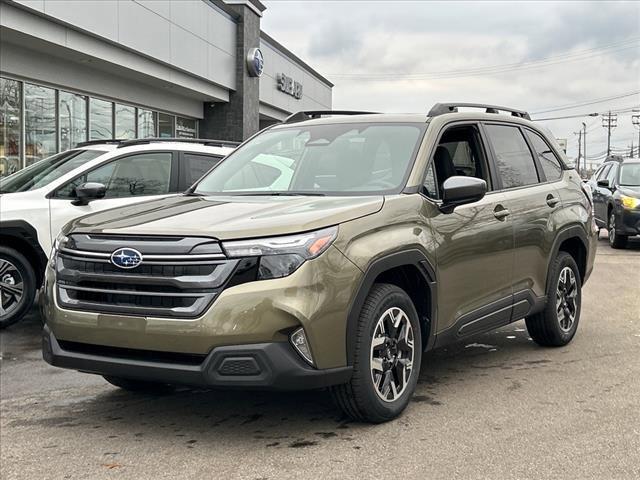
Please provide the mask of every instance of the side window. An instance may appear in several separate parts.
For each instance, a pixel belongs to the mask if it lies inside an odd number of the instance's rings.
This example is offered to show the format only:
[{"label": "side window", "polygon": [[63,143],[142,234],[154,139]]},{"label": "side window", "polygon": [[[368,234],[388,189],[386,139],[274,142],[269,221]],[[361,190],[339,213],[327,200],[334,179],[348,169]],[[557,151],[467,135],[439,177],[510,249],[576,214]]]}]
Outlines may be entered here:
[{"label": "side window", "polygon": [[498,172],[502,179],[503,188],[511,188],[535,184],[539,181],[535,164],[533,158],[526,142],[519,128],[510,126],[490,124],[485,126],[494,150],[496,163]]},{"label": "side window", "polygon": [[598,177],[603,170],[604,168],[604,166],[600,166],[592,175],[591,180],[597,180]]},{"label": "side window", "polygon": [[532,145],[544,173],[547,181],[554,181],[559,179],[562,175],[562,165],[544,139],[537,134],[529,130],[525,130],[527,136]]},{"label": "side window", "polygon": [[433,199],[437,199],[439,198],[437,185],[436,182],[434,170],[434,166],[433,162],[430,162],[428,167],[426,176],[423,185],[423,193],[428,197]]},{"label": "side window", "polygon": [[485,161],[478,131],[475,125],[454,126],[446,130],[442,136],[427,170],[425,179],[423,183],[423,193],[430,198],[442,198],[443,183],[451,176],[469,176],[483,179],[489,183]]},{"label": "side window", "polygon": [[616,176],[617,176],[618,166],[617,164],[612,164],[606,176],[606,179],[609,180],[609,185],[614,185]]},{"label": "side window", "polygon": [[607,177],[607,175],[611,168],[611,164],[608,164],[603,167],[598,175],[597,180],[601,180]]},{"label": "side window", "polygon": [[184,190],[192,185],[220,161],[222,157],[216,156],[184,152],[180,168],[180,190]]},{"label": "side window", "polygon": [[86,182],[95,182],[104,184],[106,188],[105,198],[113,198],[134,196],[170,194],[170,184],[172,160],[172,152],[155,152],[128,156],[121,158],[99,167],[75,179],[59,189],[55,196],[61,198],[71,198],[75,196],[75,187]]}]

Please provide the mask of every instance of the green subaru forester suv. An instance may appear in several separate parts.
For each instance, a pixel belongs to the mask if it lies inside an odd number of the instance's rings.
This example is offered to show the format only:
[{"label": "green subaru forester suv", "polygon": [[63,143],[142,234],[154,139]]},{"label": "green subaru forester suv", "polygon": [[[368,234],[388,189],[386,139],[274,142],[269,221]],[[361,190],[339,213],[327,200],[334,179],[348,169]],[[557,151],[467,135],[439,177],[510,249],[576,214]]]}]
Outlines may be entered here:
[{"label": "green subaru forester suv", "polygon": [[581,288],[592,270],[597,238],[591,199],[576,171],[568,168],[554,139],[532,122],[526,112],[488,105],[436,104],[428,114],[397,115],[354,112],[301,112],[249,139],[184,194],[89,215],[69,223],[57,238],[47,271],[41,306],[45,320],[43,358],[52,365],[102,375],[112,384],[130,390],[166,389],[176,385],[287,389],[329,388],[338,404],[352,418],[378,423],[397,417],[407,405],[417,383],[424,352],[525,318],[531,338],[542,346],[566,346],[576,333],[581,310]]}]

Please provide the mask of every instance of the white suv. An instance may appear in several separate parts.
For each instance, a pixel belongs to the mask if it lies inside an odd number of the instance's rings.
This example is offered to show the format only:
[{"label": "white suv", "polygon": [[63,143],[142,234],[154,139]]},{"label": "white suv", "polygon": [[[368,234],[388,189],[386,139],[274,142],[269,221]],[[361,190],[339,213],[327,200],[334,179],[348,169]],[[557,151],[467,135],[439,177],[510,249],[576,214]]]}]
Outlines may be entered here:
[{"label": "white suv", "polygon": [[0,329],[20,320],[33,304],[36,292],[42,283],[44,269],[54,240],[63,225],[75,218],[98,211],[183,192],[236,147],[237,143],[209,140],[142,139],[125,141],[86,142],[77,148],[54,155],[0,180]]}]

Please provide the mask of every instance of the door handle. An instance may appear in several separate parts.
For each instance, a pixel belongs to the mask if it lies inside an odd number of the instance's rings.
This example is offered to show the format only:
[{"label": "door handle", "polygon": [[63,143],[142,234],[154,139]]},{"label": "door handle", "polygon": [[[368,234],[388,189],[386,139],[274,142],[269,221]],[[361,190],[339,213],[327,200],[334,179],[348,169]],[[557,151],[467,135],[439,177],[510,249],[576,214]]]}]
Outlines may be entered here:
[{"label": "door handle", "polygon": [[560,201],[558,198],[551,194],[549,194],[546,199],[546,202],[548,206],[552,208],[556,206],[559,202]]},{"label": "door handle", "polygon": [[510,214],[509,210],[504,208],[500,205],[498,205],[494,210],[493,214],[496,219],[501,220],[505,218]]}]

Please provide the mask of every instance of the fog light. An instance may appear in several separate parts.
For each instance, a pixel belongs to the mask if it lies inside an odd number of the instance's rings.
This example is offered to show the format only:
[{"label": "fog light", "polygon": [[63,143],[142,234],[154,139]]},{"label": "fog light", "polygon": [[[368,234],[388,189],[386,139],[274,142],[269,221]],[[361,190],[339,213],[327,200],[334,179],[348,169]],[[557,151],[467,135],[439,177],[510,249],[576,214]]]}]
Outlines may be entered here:
[{"label": "fog light", "polygon": [[313,366],[314,364],[312,358],[311,352],[303,328],[301,327],[293,332],[290,336],[290,340],[292,344],[297,351],[303,358],[306,361]]}]

